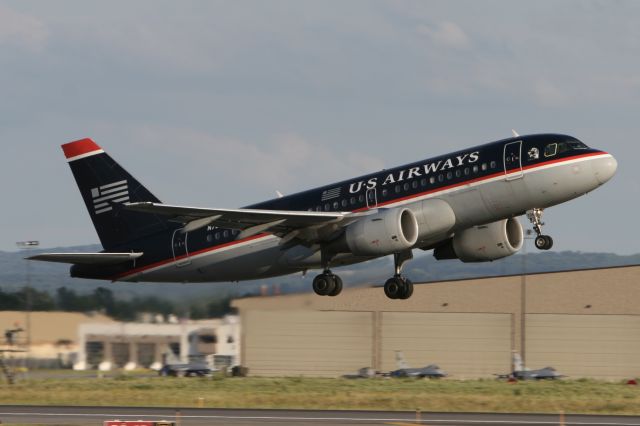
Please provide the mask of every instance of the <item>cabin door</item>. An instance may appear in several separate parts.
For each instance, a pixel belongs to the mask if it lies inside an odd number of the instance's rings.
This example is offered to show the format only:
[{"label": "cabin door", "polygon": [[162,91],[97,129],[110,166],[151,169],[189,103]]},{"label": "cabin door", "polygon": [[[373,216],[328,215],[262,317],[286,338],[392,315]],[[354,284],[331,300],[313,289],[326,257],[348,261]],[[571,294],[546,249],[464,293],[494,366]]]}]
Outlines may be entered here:
[{"label": "cabin door", "polygon": [[377,208],[378,203],[377,192],[377,191],[376,187],[371,188],[366,189],[366,200],[367,208],[371,209],[376,208]]},{"label": "cabin door", "polygon": [[173,232],[172,241],[172,251],[174,259],[177,263],[176,262],[176,267],[182,267],[190,264],[192,262],[188,256],[188,248],[187,243],[188,237],[188,233],[183,232],[183,229],[177,229]]},{"label": "cabin door", "polygon": [[521,159],[522,149],[522,141],[510,142],[504,146],[504,168],[506,180],[515,180],[523,177],[522,163]]}]

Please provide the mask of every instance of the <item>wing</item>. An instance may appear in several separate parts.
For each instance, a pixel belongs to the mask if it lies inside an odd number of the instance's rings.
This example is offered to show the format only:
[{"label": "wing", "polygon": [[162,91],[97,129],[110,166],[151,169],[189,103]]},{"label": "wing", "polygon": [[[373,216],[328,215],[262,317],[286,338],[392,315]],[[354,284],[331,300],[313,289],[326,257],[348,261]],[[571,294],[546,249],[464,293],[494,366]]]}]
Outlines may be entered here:
[{"label": "wing", "polygon": [[312,243],[320,240],[351,221],[345,219],[360,216],[356,214],[339,212],[322,212],[246,209],[217,209],[177,206],[148,202],[125,204],[123,209],[166,216],[173,220],[184,224],[184,232],[190,232],[209,225],[241,230],[238,239],[246,238],[267,231],[282,237],[286,241],[296,238]]},{"label": "wing", "polygon": [[122,263],[136,259],[142,256],[144,253],[45,253],[26,258],[29,260],[33,260],[53,262],[90,265],[109,265]]}]

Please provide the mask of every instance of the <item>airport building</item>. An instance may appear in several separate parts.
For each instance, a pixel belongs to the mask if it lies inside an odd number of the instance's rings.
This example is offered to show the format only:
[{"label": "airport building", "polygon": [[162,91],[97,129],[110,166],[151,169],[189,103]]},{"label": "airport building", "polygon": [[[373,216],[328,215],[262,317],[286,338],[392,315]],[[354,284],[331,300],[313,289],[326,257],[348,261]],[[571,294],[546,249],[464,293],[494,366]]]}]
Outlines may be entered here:
[{"label": "airport building", "polygon": [[368,366],[381,372],[396,369],[395,353],[400,350],[412,368],[436,363],[454,378],[482,378],[512,371],[512,353],[520,353],[527,368],[555,367],[560,373],[573,378],[587,377],[612,380],[640,377],[640,266],[608,268],[416,284],[413,296],[408,300],[391,300],[385,297],[382,288],[347,289],[337,297],[324,297],[308,294],[245,298],[233,301],[242,322],[240,363],[254,376],[314,376],[337,377]]},{"label": "airport building", "polygon": [[135,322],[92,323],[80,324],[78,328],[78,354],[74,369],[80,370],[97,368],[104,371],[120,368],[128,370],[139,368],[160,369],[164,363],[186,363],[192,361],[209,363],[213,367],[221,368],[237,364],[240,340],[240,326],[237,316],[230,315],[220,319],[175,321],[169,322]]}]

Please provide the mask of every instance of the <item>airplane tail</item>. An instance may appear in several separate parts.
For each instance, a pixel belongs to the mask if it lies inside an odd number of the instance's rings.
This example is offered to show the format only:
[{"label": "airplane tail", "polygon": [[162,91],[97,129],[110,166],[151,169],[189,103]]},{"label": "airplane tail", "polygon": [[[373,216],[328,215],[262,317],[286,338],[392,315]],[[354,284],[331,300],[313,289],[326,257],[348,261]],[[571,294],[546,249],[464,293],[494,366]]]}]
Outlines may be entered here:
[{"label": "airplane tail", "polygon": [[395,351],[396,364],[398,369],[403,369],[410,368],[404,357],[404,355],[402,351]]},{"label": "airplane tail", "polygon": [[525,371],[525,369],[521,356],[518,352],[514,351],[512,355],[513,371]]},{"label": "airplane tail", "polygon": [[142,202],[146,201],[160,203],[159,199],[155,196],[108,155],[104,150],[93,141],[87,138],[61,145],[102,245],[105,250],[121,249],[128,251],[128,245],[139,238],[159,232],[167,228],[166,220],[152,214],[127,211],[121,208],[122,204],[132,202]]}]

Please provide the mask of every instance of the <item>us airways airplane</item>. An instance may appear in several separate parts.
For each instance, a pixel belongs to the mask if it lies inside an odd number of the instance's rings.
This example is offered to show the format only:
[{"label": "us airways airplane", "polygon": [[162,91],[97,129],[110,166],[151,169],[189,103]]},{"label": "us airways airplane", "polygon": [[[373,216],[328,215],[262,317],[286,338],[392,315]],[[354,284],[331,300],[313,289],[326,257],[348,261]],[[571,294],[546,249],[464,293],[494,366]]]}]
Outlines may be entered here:
[{"label": "us airways airplane", "polygon": [[99,253],[45,253],[29,259],[73,264],[70,271],[72,277],[134,282],[212,282],[248,280],[282,275],[319,268],[324,271],[313,279],[313,290],[320,296],[335,296],[342,291],[342,280],[329,269],[393,254],[395,273],[384,285],[384,292],[390,299],[408,299],[413,293],[413,283],[401,274],[403,265],[412,258],[413,249],[432,250],[437,259],[459,259],[464,262],[480,262],[496,260],[516,253],[523,245],[523,228],[516,217],[526,215],[537,235],[536,248],[547,250],[552,247],[552,238],[542,233],[542,213],[544,209],[581,196],[607,182],[616,173],[617,163],[612,155],[589,147],[574,137],[557,134],[539,134],[514,137],[286,196],[238,209],[190,207],[164,204],[90,139],[82,139],[62,146],[104,250]]}]

